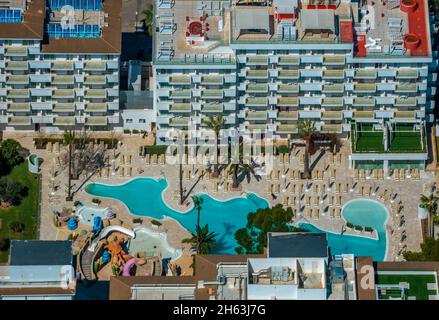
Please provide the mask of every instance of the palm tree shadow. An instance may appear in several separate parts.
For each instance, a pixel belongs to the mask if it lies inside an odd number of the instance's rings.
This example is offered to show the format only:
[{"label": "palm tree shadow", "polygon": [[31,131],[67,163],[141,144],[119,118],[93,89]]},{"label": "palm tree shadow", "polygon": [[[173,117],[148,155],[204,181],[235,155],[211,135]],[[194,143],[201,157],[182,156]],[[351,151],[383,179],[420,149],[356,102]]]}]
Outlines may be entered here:
[{"label": "palm tree shadow", "polygon": [[219,247],[214,249],[212,253],[217,253],[226,251],[227,250],[235,248],[227,244],[226,239],[229,236],[233,236],[233,232],[237,225],[226,222],[223,223],[224,229],[224,231],[220,237],[216,239],[216,243],[217,243]]}]

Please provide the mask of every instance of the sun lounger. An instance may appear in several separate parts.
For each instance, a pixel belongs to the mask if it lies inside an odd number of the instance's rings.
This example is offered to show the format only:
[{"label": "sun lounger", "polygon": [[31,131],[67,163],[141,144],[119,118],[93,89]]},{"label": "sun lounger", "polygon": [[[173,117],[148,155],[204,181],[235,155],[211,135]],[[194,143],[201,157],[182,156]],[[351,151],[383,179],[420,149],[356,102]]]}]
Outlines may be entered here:
[{"label": "sun lounger", "polygon": [[274,193],[276,193],[276,194],[280,192],[280,186],[278,183],[274,185]]},{"label": "sun lounger", "polygon": [[270,194],[272,193],[273,185],[270,183],[268,183],[267,186],[267,193]]},{"label": "sun lounger", "polygon": [[312,192],[313,194],[317,194],[318,192],[317,188],[317,184],[315,183],[313,183],[312,188]]},{"label": "sun lounger", "polygon": [[52,142],[48,142],[46,148],[48,153],[52,153],[52,149],[53,147]]},{"label": "sun lounger", "polygon": [[340,193],[341,185],[341,183],[335,183],[335,191],[336,193]]},{"label": "sun lounger", "polygon": [[127,176],[130,177],[132,176],[132,167],[128,167],[130,168],[127,168]]},{"label": "sun lounger", "polygon": [[332,195],[328,195],[328,204],[329,206],[333,206],[333,196]]},{"label": "sun lounger", "polygon": [[145,156],[145,163],[146,165],[150,165],[150,156],[151,155],[147,154]]},{"label": "sun lounger", "polygon": [[307,195],[306,198],[306,205],[309,206],[310,206],[311,202],[311,196]]},{"label": "sun lounger", "polygon": [[119,169],[119,176],[122,177],[124,176],[124,167],[120,166]]},{"label": "sun lounger", "polygon": [[314,220],[318,220],[319,216],[319,210],[318,208],[314,208],[313,211],[313,218]]},{"label": "sun lounger", "polygon": [[290,155],[288,154],[286,154],[284,155],[285,159],[284,160],[285,164],[289,165],[290,163]]},{"label": "sun lounger", "polygon": [[319,198],[318,197],[314,197],[313,205],[316,207],[320,206],[319,205]]},{"label": "sun lounger", "polygon": [[337,218],[341,218],[341,208],[339,207],[338,206],[335,210],[336,213],[335,214]]},{"label": "sun lounger", "polygon": [[283,199],[283,204],[284,206],[288,206],[289,201],[289,197],[288,196],[284,196]]},{"label": "sun lounger", "polygon": [[311,218],[311,210],[308,206],[306,209],[306,216],[307,218]]},{"label": "sun lounger", "polygon": [[218,192],[218,181],[212,181],[212,188],[213,192]]},{"label": "sun lounger", "polygon": [[354,178],[357,182],[359,179],[359,170],[358,169],[354,169]]},{"label": "sun lounger", "polygon": [[[163,154],[161,154],[159,158],[159,163],[160,165],[164,165],[165,163],[165,159]],[[131,159],[131,156],[130,157]]]}]

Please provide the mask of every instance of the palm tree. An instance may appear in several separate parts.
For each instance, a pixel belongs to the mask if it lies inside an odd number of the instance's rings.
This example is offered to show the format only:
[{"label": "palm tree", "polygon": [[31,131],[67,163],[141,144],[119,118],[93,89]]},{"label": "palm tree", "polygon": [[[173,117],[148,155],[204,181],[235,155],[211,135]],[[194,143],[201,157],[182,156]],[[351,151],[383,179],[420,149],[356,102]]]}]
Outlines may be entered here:
[{"label": "palm tree", "polygon": [[[215,134],[215,140],[217,144],[218,142],[219,134],[221,130],[222,130],[224,126],[226,121],[224,117],[222,115],[218,115],[214,117],[213,116],[209,116],[204,122],[206,128],[213,130]],[[219,149],[215,148],[214,161],[214,171],[212,175],[215,178],[219,176],[218,154],[218,150]]]},{"label": "palm tree", "polygon": [[140,13],[145,17],[142,20],[143,25],[146,31],[149,36],[152,36],[153,32],[154,24],[154,13],[153,6],[154,5],[150,4]]},{"label": "palm tree", "polygon": [[428,196],[424,195],[421,195],[420,200],[421,202],[420,207],[428,211],[428,227],[429,237],[433,237],[433,216],[436,215],[437,211],[438,204],[439,198],[436,194],[432,193]]},{"label": "palm tree", "polygon": [[316,131],[314,121],[310,120],[302,120],[297,122],[299,136],[300,135],[305,142],[304,169],[304,177],[305,179],[309,179],[310,175],[309,156],[309,151],[311,142],[311,138],[312,134]]},{"label": "palm tree", "polygon": [[[196,250],[197,254],[211,254],[212,250],[220,247],[220,245],[216,242],[215,238],[218,234],[214,232],[209,232],[208,226],[207,224],[202,228],[197,227],[196,234],[192,234],[192,238],[183,239],[181,243],[188,243],[192,245],[192,250]],[[196,243],[199,242],[199,246],[198,243]]]},{"label": "palm tree", "polygon": [[71,191],[72,187],[71,188],[72,167],[73,147],[75,140],[75,132],[70,130],[64,132],[63,140],[63,144],[67,146],[68,146],[69,151],[68,152],[68,192],[67,201],[71,201],[72,199],[72,195]]},{"label": "palm tree", "polygon": [[239,152],[238,159],[233,159],[229,155],[230,162],[227,168],[228,172],[233,174],[233,180],[232,187],[236,189],[239,185],[238,177],[240,174],[246,177],[249,183],[253,175],[257,180],[258,177],[255,171],[256,164],[253,162],[248,164],[244,159],[243,145],[244,144],[240,143],[239,148]]},{"label": "palm tree", "polygon": [[[199,230],[200,228],[200,216],[203,202],[203,198],[202,198],[198,196],[193,196],[191,197],[194,203],[194,206],[197,211],[197,219],[196,230]],[[200,243],[199,234],[197,231],[197,240],[196,251],[198,255],[200,252]]]}]

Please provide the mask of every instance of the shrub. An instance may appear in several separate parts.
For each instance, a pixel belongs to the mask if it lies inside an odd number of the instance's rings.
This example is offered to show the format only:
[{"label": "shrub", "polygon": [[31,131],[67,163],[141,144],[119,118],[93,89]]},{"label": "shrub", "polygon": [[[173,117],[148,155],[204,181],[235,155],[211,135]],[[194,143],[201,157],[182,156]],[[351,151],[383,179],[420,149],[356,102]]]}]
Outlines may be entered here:
[{"label": "shrub", "polygon": [[163,145],[155,145],[151,146],[144,146],[144,153],[147,154],[165,154],[167,149],[167,146]]},{"label": "shrub", "polygon": [[161,226],[162,224],[162,223],[158,221],[153,219],[152,221],[151,219],[151,223],[152,225]]},{"label": "shrub", "polygon": [[374,229],[370,227],[366,227],[363,229],[367,232],[368,232],[372,233]]},{"label": "shrub", "polygon": [[97,204],[99,205],[101,202],[101,200],[96,198],[93,198],[92,201],[92,203]]},{"label": "shrub", "polygon": [[10,239],[6,238],[0,238],[0,251],[3,252],[8,250],[10,246]]},{"label": "shrub", "polygon": [[131,130],[129,129],[125,129],[122,131],[126,134],[131,134]]},{"label": "shrub", "polygon": [[358,231],[363,231],[363,227],[361,226],[356,225],[355,227],[354,225],[354,229]]},{"label": "shrub", "polygon": [[132,222],[133,220],[133,223],[137,223],[142,224],[143,220],[140,218],[133,218]]},{"label": "shrub", "polygon": [[346,226],[349,228],[352,228],[350,229],[354,228],[354,225],[352,223],[348,222],[347,222]]},{"label": "shrub", "polygon": [[284,145],[282,145],[278,147],[278,152],[281,154],[285,154],[289,152],[289,150],[288,146]]},{"label": "shrub", "polygon": [[23,185],[16,181],[10,181],[5,176],[0,179],[0,203],[5,203],[11,205],[18,205],[21,201],[22,197],[27,194],[27,187],[23,186]]},{"label": "shrub", "polygon": [[81,201],[76,200],[74,203],[75,208],[77,206],[81,206],[82,205]]},{"label": "shrub", "polygon": [[14,232],[16,233],[20,233],[24,231],[25,227],[25,224],[18,221],[14,221],[9,224],[9,228]]},{"label": "shrub", "polygon": [[132,132],[134,134],[139,134],[139,130],[135,129],[133,129]]}]

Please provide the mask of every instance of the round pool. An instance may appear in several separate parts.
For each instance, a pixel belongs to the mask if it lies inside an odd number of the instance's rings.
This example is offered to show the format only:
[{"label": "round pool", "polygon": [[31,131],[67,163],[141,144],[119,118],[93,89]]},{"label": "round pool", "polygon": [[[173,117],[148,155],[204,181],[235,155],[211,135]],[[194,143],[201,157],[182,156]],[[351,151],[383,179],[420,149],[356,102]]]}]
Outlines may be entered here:
[{"label": "round pool", "polygon": [[202,36],[203,32],[203,28],[201,23],[197,21],[195,21],[190,23],[188,28],[191,36],[196,35]]}]

